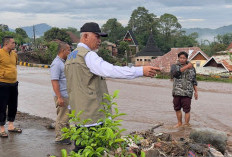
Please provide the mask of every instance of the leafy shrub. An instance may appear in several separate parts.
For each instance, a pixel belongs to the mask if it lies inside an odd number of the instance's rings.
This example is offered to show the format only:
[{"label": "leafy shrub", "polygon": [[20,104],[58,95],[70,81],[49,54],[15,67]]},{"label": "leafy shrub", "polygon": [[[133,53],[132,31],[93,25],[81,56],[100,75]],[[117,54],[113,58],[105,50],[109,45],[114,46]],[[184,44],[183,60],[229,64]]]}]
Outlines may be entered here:
[{"label": "leafy shrub", "polygon": [[[62,157],[99,157],[105,156],[109,157],[109,154],[113,155],[117,157],[127,157],[136,156],[136,155],[128,152],[127,148],[130,141],[138,142],[140,137],[134,136],[129,135],[122,138],[122,133],[127,129],[120,129],[121,123],[123,121],[117,118],[126,114],[120,113],[117,107],[117,103],[113,101],[118,95],[119,91],[115,91],[113,95],[105,94],[105,98],[109,103],[102,103],[105,109],[100,109],[99,112],[103,112],[107,118],[98,120],[98,123],[102,122],[104,124],[89,128],[85,127],[81,127],[91,121],[91,119],[81,120],[80,116],[84,111],[80,111],[76,116],[75,111],[74,111],[69,115],[71,119],[70,118],[70,123],[77,123],[77,126],[70,126],[70,128],[63,128],[62,131],[64,132],[63,137],[65,138],[69,138],[72,140],[76,141],[76,145],[80,145],[84,147],[84,149],[80,149],[77,153],[73,151],[68,155],[65,149],[62,150]],[[111,113],[111,110],[114,105],[115,114]],[[142,151],[141,156],[146,156]]]}]

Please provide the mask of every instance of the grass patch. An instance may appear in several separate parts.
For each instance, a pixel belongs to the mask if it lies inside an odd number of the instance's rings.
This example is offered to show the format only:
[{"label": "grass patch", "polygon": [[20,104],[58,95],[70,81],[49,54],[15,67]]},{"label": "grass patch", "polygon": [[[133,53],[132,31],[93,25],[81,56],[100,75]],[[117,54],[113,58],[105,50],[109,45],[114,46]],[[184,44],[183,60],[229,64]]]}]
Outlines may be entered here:
[{"label": "grass patch", "polygon": [[219,82],[228,83],[232,83],[232,79],[230,78],[219,78],[216,76],[207,76],[197,75],[197,81],[201,81],[214,82]]},{"label": "grass patch", "polygon": [[[217,76],[211,76],[197,75],[197,81],[201,81],[212,82],[219,82],[228,83],[232,83],[232,79],[230,78],[221,78]],[[157,74],[157,76],[155,76],[155,78],[160,79],[170,79],[170,75],[168,74]]]},{"label": "grass patch", "polygon": [[155,78],[160,79],[171,79],[170,75],[168,74],[157,74],[155,77]]}]

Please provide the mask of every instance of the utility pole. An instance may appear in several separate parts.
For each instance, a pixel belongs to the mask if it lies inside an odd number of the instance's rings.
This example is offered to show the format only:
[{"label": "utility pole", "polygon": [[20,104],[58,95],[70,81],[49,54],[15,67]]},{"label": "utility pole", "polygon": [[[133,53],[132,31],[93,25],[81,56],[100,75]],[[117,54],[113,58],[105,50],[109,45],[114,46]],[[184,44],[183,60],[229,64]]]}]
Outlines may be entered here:
[{"label": "utility pole", "polygon": [[35,36],[35,26],[33,24],[33,35],[34,43],[34,47],[36,47]]},{"label": "utility pole", "polygon": [[126,67],[128,64],[128,55],[127,50],[125,50],[126,56]]}]

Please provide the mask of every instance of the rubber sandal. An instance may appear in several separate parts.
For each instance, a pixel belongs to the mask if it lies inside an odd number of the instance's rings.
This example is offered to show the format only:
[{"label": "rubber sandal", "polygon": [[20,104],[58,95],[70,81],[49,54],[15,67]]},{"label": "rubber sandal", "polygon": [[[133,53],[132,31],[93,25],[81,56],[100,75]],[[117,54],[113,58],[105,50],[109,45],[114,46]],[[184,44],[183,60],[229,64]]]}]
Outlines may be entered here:
[{"label": "rubber sandal", "polygon": [[18,128],[14,128],[13,130],[8,130],[8,132],[21,133],[22,133],[22,129]]},{"label": "rubber sandal", "polygon": [[8,136],[9,135],[5,132],[1,132],[0,135],[1,138],[7,138]]}]

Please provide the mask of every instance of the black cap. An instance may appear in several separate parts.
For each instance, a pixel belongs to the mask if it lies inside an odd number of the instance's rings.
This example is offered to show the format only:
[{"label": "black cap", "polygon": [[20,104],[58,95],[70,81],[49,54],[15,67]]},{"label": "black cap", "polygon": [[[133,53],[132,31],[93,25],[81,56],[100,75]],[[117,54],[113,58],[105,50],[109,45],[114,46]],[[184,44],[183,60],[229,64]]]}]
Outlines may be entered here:
[{"label": "black cap", "polygon": [[109,35],[106,33],[101,32],[100,28],[98,24],[93,22],[89,22],[91,23],[86,23],[81,27],[80,31],[81,33],[84,32],[92,32],[97,34],[103,37],[107,37]]}]

